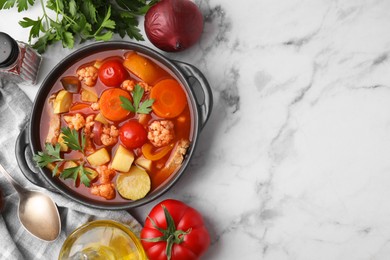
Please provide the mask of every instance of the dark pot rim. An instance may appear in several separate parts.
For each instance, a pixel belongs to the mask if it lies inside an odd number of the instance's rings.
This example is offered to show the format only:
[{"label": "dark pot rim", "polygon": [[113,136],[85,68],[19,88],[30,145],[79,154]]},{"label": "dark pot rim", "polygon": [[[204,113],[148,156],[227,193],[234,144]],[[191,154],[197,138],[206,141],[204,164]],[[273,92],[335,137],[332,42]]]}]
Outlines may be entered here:
[{"label": "dark pot rim", "polygon": [[189,97],[193,123],[192,141],[181,167],[170,180],[154,191],[150,193],[145,197],[139,200],[126,202],[120,202],[100,201],[91,199],[71,190],[55,178],[52,178],[49,170],[45,168],[40,168],[39,172],[51,186],[65,196],[84,205],[100,209],[108,209],[117,210],[128,209],[140,206],[150,202],[158,198],[171,188],[179,179],[182,175],[187,167],[195,149],[200,131],[206,123],[211,113],[213,101],[211,88],[202,73],[195,67],[189,64],[177,61],[170,60],[163,55],[148,47],[134,43],[122,41],[112,41],[110,42],[101,42],[88,45],[73,52],[58,63],[45,78],[34,100],[30,121],[28,127],[29,133],[28,138],[30,142],[30,147],[33,154],[42,149],[40,144],[39,131],[40,118],[45,101],[46,102],[48,94],[54,83],[64,70],[74,63],[86,57],[95,53],[116,49],[132,50],[143,54],[159,62],[174,74],[184,87]]}]

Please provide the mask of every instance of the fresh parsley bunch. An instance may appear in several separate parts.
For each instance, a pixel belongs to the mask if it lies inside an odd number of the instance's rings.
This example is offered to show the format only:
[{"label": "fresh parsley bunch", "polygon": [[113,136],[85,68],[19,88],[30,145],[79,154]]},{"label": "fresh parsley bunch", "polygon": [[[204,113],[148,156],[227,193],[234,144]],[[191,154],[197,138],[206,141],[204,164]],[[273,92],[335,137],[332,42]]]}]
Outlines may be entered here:
[{"label": "fresh parsley bunch", "polygon": [[[60,40],[63,46],[72,49],[76,40],[83,42],[89,39],[94,39],[98,41],[107,41],[111,39],[114,33],[118,33],[122,38],[127,35],[132,39],[140,41],[144,40],[138,27],[138,17],[145,14],[150,7],[159,0],[64,0],[40,0],[42,8],[42,16],[35,20],[25,16],[19,23],[23,28],[30,28],[29,39],[29,43],[34,38],[39,38],[32,46],[42,54],[48,46]],[[18,12],[26,11],[30,6],[34,5],[36,0],[0,0],[0,10],[13,8],[16,5]],[[49,15],[48,10],[54,11],[53,18]]]}]

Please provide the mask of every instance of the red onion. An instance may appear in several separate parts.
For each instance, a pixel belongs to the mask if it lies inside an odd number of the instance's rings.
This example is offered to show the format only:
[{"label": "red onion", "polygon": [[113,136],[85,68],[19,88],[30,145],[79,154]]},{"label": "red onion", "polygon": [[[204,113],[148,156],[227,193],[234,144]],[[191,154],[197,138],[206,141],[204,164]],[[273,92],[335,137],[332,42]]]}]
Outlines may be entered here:
[{"label": "red onion", "polygon": [[66,76],[62,78],[61,77],[61,82],[65,90],[66,90],[71,93],[77,93],[79,92],[81,87],[81,83],[77,77],[73,76]]},{"label": "red onion", "polygon": [[203,30],[203,17],[197,5],[190,0],[162,0],[149,9],[145,16],[145,32],[149,40],[159,49],[170,52],[175,52],[187,49],[196,43],[199,39]]},{"label": "red onion", "polygon": [[92,134],[93,132],[93,139],[96,145],[102,145],[101,137],[103,130],[103,124],[101,122],[97,121],[95,121],[93,127]]}]

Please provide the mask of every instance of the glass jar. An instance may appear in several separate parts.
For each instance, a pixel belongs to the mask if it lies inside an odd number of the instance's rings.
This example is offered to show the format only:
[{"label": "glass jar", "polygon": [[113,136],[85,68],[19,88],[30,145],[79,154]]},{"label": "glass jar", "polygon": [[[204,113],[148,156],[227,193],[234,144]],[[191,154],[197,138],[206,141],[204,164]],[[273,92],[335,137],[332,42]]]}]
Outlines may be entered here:
[{"label": "glass jar", "polygon": [[78,228],[70,234],[64,243],[60,251],[59,260],[82,259],[107,259],[105,260],[118,259],[146,260],[147,258],[140,241],[135,234],[131,231],[129,227],[121,223],[110,220],[97,220],[88,223]]},{"label": "glass jar", "polygon": [[40,65],[42,58],[31,46],[25,43],[15,40],[6,33],[0,32],[0,78],[17,83],[28,84],[36,85],[38,73]]}]

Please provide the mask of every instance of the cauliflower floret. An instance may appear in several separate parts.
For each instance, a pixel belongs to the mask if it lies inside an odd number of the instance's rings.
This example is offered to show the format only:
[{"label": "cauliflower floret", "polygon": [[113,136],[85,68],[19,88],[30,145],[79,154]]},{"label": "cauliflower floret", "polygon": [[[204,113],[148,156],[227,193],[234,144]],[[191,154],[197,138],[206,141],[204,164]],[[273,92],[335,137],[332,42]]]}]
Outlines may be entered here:
[{"label": "cauliflower floret", "polygon": [[133,80],[132,80],[128,79],[130,80],[126,80],[121,84],[121,88],[130,92],[132,92],[134,89],[135,85],[140,85],[140,87],[144,89],[145,92],[149,92],[151,90],[152,86],[150,86],[145,82],[140,81],[140,82],[137,83]]},{"label": "cauliflower floret", "polygon": [[161,147],[166,145],[170,143],[174,138],[174,125],[172,121],[166,120],[162,120],[158,121],[154,121],[149,125],[148,130],[148,138],[151,143],[156,147]]},{"label": "cauliflower floret", "polygon": [[125,90],[129,91],[130,92],[134,90],[135,85],[135,81],[130,79],[123,81],[120,87]]},{"label": "cauliflower floret", "polygon": [[97,111],[100,109],[99,104],[98,102],[95,102],[90,105],[90,106],[92,110]]},{"label": "cauliflower floret", "polygon": [[98,70],[96,67],[92,66],[89,66],[81,68],[77,71],[78,78],[80,81],[84,81],[85,85],[90,86],[94,86],[96,83],[98,76]]},{"label": "cauliflower floret", "polygon": [[105,165],[101,165],[103,166],[99,166],[96,168],[99,174],[99,180],[101,184],[103,184],[110,183],[111,179],[115,176],[116,172],[114,169],[110,168],[109,168]]},{"label": "cauliflower floret", "polygon": [[92,115],[88,115],[90,116],[87,116],[85,125],[84,132],[86,135],[90,135],[91,134],[91,130],[94,124],[94,117],[96,116]]},{"label": "cauliflower floret", "polygon": [[153,87],[149,85],[145,82],[139,82],[136,84],[138,84],[143,88],[145,92],[149,92],[152,88]]},{"label": "cauliflower floret", "polygon": [[115,198],[115,188],[113,184],[114,183],[104,183],[106,184],[93,185],[91,188],[91,193],[94,195],[100,196],[108,200]]},{"label": "cauliflower floret", "polygon": [[71,116],[64,116],[64,119],[65,121],[68,125],[70,129],[73,129],[78,130],[85,126],[86,122],[84,118],[80,113],[76,113],[75,115]]},{"label": "cauliflower floret", "polygon": [[113,125],[109,126],[111,127],[105,126],[103,128],[101,138],[103,145],[108,146],[116,143],[117,142],[117,138],[119,135],[119,130]]}]

